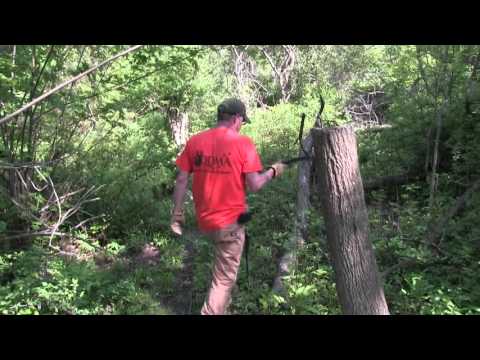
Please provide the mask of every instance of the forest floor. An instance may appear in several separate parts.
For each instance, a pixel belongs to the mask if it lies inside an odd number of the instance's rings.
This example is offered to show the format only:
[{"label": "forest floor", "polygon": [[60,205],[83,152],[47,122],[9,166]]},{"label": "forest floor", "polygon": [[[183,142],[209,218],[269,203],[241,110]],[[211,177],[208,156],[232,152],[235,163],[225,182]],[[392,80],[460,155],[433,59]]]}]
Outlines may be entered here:
[{"label": "forest floor", "polygon": [[[184,242],[185,246],[182,268],[175,273],[175,279],[171,295],[164,295],[159,297],[159,301],[167,308],[172,315],[188,315],[193,313],[193,308],[195,301],[194,270],[194,263],[195,259],[198,254],[198,250],[195,244],[195,239],[199,234],[195,231],[189,230],[182,237],[182,242]],[[157,249],[154,252],[154,258],[158,258],[160,255]]]}]

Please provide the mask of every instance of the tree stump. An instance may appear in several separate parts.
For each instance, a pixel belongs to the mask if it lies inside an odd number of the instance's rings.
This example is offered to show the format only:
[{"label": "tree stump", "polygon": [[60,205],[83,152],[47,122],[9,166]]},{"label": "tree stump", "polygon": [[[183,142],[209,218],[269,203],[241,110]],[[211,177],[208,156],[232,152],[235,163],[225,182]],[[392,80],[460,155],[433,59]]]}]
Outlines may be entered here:
[{"label": "tree stump", "polygon": [[364,190],[359,168],[356,137],[352,129],[344,127],[334,127],[336,128],[312,129],[312,134],[314,141],[315,157],[322,211],[325,218],[328,248],[331,256],[335,277],[338,297],[343,314],[388,315],[389,311],[384,294],[382,281],[380,277],[374,254],[372,245],[368,237],[368,218],[364,195]]}]

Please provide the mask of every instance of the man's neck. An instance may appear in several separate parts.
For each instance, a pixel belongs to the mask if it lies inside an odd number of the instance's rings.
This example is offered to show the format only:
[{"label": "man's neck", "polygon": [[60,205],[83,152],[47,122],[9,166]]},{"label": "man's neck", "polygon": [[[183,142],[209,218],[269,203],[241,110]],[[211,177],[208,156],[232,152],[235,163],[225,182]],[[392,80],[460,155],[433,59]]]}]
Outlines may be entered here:
[{"label": "man's neck", "polygon": [[217,128],[225,128],[235,131],[235,129],[234,125],[228,122],[218,122],[216,126],[214,127]]}]

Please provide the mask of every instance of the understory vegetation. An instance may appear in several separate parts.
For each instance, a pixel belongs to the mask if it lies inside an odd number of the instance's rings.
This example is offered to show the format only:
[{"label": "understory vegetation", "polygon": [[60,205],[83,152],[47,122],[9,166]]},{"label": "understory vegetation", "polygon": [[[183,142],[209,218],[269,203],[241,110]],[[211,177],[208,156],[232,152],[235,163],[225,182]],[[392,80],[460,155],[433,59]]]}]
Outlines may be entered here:
[{"label": "understory vegetation", "polygon": [[[253,139],[265,167],[278,160],[296,157],[299,153],[298,135],[301,116],[305,114],[305,136],[314,124],[322,96],[326,103],[322,116],[323,126],[350,126],[355,129],[369,220],[369,235],[384,284],[385,295],[391,314],[451,315],[480,313],[480,196],[478,190],[480,186],[480,45],[390,46],[144,46],[114,60],[47,97],[6,122],[1,120],[61,83],[126,50],[130,46],[1,45],[0,50],[0,290],[0,314],[155,314],[198,314],[210,283],[213,255],[211,241],[197,231],[191,192],[186,195],[186,235],[178,238],[169,229],[177,156],[188,137],[215,124],[216,106],[226,97],[240,97],[247,105],[251,122],[241,132]],[[312,190],[308,221],[308,238],[298,250],[296,268],[285,278],[286,294],[278,294],[271,289],[280,259],[292,234],[296,210],[297,164],[257,193],[248,193],[248,203],[254,217],[248,225],[250,276],[248,280],[243,260],[229,313],[234,314],[341,314],[326,239],[326,231],[317,189]]]}]

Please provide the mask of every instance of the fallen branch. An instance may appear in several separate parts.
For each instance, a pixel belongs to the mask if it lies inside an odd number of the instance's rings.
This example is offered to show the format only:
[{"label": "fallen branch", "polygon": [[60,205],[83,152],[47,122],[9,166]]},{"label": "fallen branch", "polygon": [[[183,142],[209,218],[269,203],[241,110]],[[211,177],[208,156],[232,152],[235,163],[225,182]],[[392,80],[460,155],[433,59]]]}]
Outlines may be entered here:
[{"label": "fallen branch", "polygon": [[27,191],[28,191],[28,187],[20,171],[16,169],[15,168],[15,172],[17,176],[18,177],[19,177],[23,186],[24,186],[24,190]]},{"label": "fallen branch", "polygon": [[[361,126],[354,124],[354,129],[355,133],[364,132],[370,132],[374,133],[375,132],[380,132],[387,129],[393,129],[392,125],[388,124],[378,125],[365,125],[365,123]],[[371,123],[376,124],[376,121]]]},{"label": "fallen branch", "polygon": [[400,268],[404,269],[407,268],[415,266],[420,264],[417,259],[405,259],[403,260],[402,260],[398,263],[388,268],[384,271],[381,274],[382,278],[385,280],[387,276],[388,276],[394,271]]},{"label": "fallen branch", "polygon": [[[81,238],[70,233],[56,232],[52,232],[48,230],[43,230],[41,231],[24,233],[15,235],[0,237],[0,241],[7,241],[21,239],[36,237],[42,237],[59,236],[67,238],[81,241],[87,243],[84,239]],[[116,254],[109,250],[105,248],[96,245],[92,243],[88,242],[88,245],[98,250],[108,254],[112,256],[116,256]],[[48,247],[53,249],[57,251],[61,254],[72,255],[77,255],[74,253],[68,253],[62,250],[58,247],[48,243]]]},{"label": "fallen branch", "polygon": [[[15,235],[4,238],[7,240],[13,240],[13,239],[37,236],[49,236],[49,247],[53,248],[52,241],[55,236],[72,236],[58,231],[65,221],[81,210],[84,204],[96,201],[100,199],[99,197],[91,197],[103,187],[103,185],[99,187],[92,186],[80,196],[76,203],[65,211],[62,207],[66,201],[74,195],[85,190],[81,189],[59,196],[52,180],[49,176],[42,173],[38,167],[34,167],[34,169],[42,180],[51,189],[51,195],[39,212],[39,216],[32,211],[28,203],[22,204],[11,197],[10,199],[18,208],[22,210],[26,217],[39,223],[44,227],[39,231]],[[54,215],[57,218],[54,224],[49,224],[47,218],[42,214],[55,203],[58,213]],[[87,222],[103,216],[104,215],[96,216],[91,215],[91,217],[82,221],[74,227],[76,229]],[[18,175],[24,187],[27,186],[20,173]],[[39,189],[34,185],[37,190]]]},{"label": "fallen branch", "polygon": [[387,187],[403,185],[416,181],[417,181],[423,177],[419,174],[407,173],[405,174],[397,175],[381,177],[365,181],[364,188],[365,191],[372,191]]},{"label": "fallen branch", "polygon": [[451,219],[459,213],[461,209],[465,206],[466,202],[471,196],[474,193],[480,188],[480,179],[477,179],[465,192],[464,194],[457,198],[454,205],[441,217],[434,223],[429,226],[430,229],[428,239],[429,245],[438,245],[440,242]]},{"label": "fallen branch", "polygon": [[103,213],[102,215],[94,216],[90,218],[86,219],[82,221],[78,224],[74,226],[74,229],[77,229],[86,223],[90,221],[94,220],[98,218],[101,218],[105,216]]},{"label": "fallen branch", "polygon": [[25,168],[29,168],[37,166],[40,167],[44,167],[52,165],[54,165],[59,162],[63,160],[64,160],[65,156],[64,156],[57,159],[44,162],[18,162],[10,163],[0,162],[0,169],[8,169]]},{"label": "fallen branch", "polygon": [[62,89],[71,83],[75,82],[118,58],[136,50],[144,45],[136,45],[126,50],[121,52],[114,56],[108,59],[80,74],[62,83],[33,100],[21,108],[10,114],[0,119],[0,125],[1,125],[11,120],[18,115],[24,112],[36,104],[55,93]]},{"label": "fallen branch", "polygon": [[10,236],[6,236],[0,239],[7,241],[25,238],[28,238],[40,236],[46,236],[50,237],[53,233],[53,236],[68,236],[70,235],[66,233],[56,232],[52,232],[48,230],[44,230],[36,232],[31,232],[14,235]]},{"label": "fallen branch", "polygon": [[[403,258],[396,264],[391,266],[381,273],[383,280],[393,272],[399,269],[405,270],[409,270],[416,267],[421,267],[422,269],[440,265],[447,266],[455,266],[449,262],[452,261],[448,258],[438,258],[427,261],[422,261],[418,259],[412,258]],[[447,256],[446,253],[442,255]]]},{"label": "fallen branch", "polygon": [[49,246],[52,246],[52,240],[55,235],[54,235],[58,229],[62,222],[62,210],[60,201],[54,185],[52,180],[51,179],[49,175],[48,177],[48,181],[47,179],[41,172],[38,168],[39,167],[34,167],[35,170],[44,181],[48,183],[51,187],[57,203],[59,215],[58,213],[58,220],[56,224],[54,225],[52,233],[49,240]]}]

